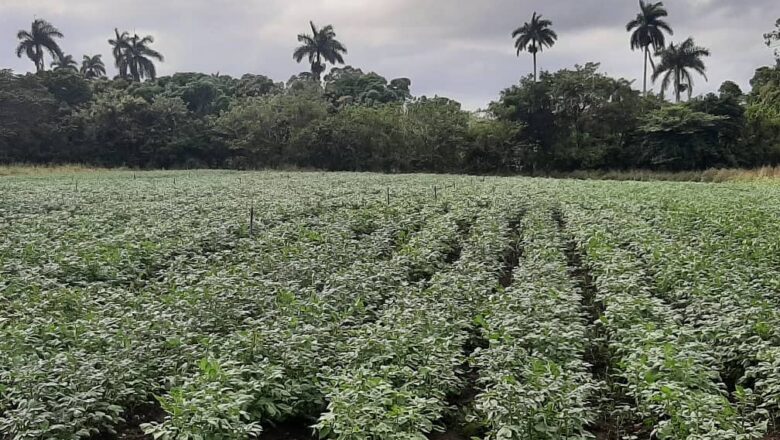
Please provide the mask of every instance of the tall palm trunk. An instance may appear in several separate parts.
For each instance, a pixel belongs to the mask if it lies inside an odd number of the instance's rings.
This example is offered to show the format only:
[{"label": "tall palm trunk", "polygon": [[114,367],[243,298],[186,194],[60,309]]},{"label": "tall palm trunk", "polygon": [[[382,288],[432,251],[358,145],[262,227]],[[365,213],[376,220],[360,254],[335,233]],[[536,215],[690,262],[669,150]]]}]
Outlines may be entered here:
[{"label": "tall palm trunk", "polygon": [[125,59],[119,65],[119,74],[122,79],[127,80],[128,78],[128,69],[127,60]]},{"label": "tall palm trunk", "polygon": [[43,61],[43,54],[42,49],[40,45],[36,45],[36,68],[37,72],[41,72],[45,70],[45,65]]},{"label": "tall palm trunk", "polygon": [[140,82],[140,75],[137,62],[136,60],[131,60],[130,65],[131,74],[135,82]]},{"label": "tall palm trunk", "polygon": [[535,50],[533,53],[534,77],[534,82],[537,82],[537,54]]},{"label": "tall palm trunk", "polygon": [[679,69],[676,69],[675,74],[675,81],[676,103],[680,103],[681,99],[681,73]]},{"label": "tall palm trunk", "polygon": [[643,87],[643,94],[646,98],[647,94],[647,69],[649,53],[649,46],[645,46],[644,57],[644,66]]},{"label": "tall palm trunk", "polygon": [[320,82],[321,80],[321,54],[318,50],[317,54],[316,69],[316,70],[313,75],[315,80],[315,81]]}]

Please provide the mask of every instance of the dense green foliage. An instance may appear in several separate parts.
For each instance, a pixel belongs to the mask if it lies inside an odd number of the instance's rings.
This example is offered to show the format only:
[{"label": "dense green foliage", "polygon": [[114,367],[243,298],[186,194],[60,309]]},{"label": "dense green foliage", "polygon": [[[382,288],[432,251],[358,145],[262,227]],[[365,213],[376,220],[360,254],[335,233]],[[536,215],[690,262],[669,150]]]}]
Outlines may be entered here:
[{"label": "dense green foliage", "polygon": [[542,440],[604,438],[747,440],[770,438],[780,414],[780,299],[777,294],[780,266],[777,185],[590,182],[498,177],[206,171],[124,172],[0,178],[0,292],[0,436],[11,440],[141,438],[141,431],[160,439],[216,439],[281,438],[278,423],[339,440],[425,439],[436,430],[491,440]]},{"label": "dense green foliage", "polygon": [[772,66],[758,69],[751,90],[746,96],[732,83],[725,83],[719,95],[710,94],[673,106],[653,96],[643,98],[626,80],[607,77],[593,64],[541,74],[537,82],[530,76],[502,92],[500,98],[481,114],[464,111],[457,102],[446,98],[412,97],[411,83],[406,77],[392,80],[348,66],[331,70],[321,85],[304,77],[294,77],[285,85],[262,76],[246,75],[241,78],[185,73],[143,82],[100,78],[99,60],[88,60],[92,81],[69,68],[20,76],[3,70],[0,81],[0,162],[77,162],[107,166],[156,167],[300,167],[339,170],[410,171],[497,173],[584,169],[641,168],[675,170],[775,164],[780,160],[780,70]]}]

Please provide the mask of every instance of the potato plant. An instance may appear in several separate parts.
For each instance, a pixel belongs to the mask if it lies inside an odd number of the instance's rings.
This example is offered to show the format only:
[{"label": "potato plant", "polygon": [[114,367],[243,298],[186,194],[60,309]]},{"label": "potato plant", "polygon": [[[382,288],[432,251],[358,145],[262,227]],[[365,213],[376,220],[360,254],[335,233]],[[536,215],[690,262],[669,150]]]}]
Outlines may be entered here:
[{"label": "potato plant", "polygon": [[780,225],[780,189],[764,184],[611,183],[496,177],[205,171],[146,172],[116,171],[40,177],[0,178],[0,440],[153,438],[170,440],[279,438],[278,426],[294,422],[315,438],[347,440],[424,439],[439,435],[494,440],[590,439],[761,439],[776,434],[780,417]]}]

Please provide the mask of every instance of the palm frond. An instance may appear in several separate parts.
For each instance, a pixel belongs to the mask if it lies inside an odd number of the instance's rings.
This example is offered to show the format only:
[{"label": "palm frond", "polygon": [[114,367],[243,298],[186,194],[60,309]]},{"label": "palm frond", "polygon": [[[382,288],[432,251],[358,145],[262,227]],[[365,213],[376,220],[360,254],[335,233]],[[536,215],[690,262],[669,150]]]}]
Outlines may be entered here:
[{"label": "palm frond", "polygon": [[662,20],[656,20],[655,23],[656,27],[665,31],[670,35],[672,35],[675,33],[669,24]]},{"label": "palm frond", "polygon": [[146,58],[139,58],[138,63],[140,68],[139,73],[141,77],[145,77],[154,80],[156,77],[156,67],[152,61]]},{"label": "palm frond", "polygon": [[661,88],[661,93],[664,94],[668,88],[670,84],[672,75],[672,71],[666,71],[665,75],[662,81]]},{"label": "palm frond", "polygon": [[144,47],[142,54],[143,55],[147,57],[156,59],[161,62],[164,62],[164,56],[159,52],[150,48]]},{"label": "palm frond", "polygon": [[684,69],[681,73],[681,83],[684,83],[687,93],[689,100],[692,95],[694,82],[691,73]]},{"label": "palm frond", "polygon": [[310,51],[310,46],[300,46],[295,49],[293,53],[293,58],[294,58],[296,62],[301,62],[303,58],[309,55]]},{"label": "palm frond", "polygon": [[32,43],[29,41],[21,41],[17,47],[16,51],[17,57],[21,58],[23,53],[27,53],[29,58],[31,51],[33,47]]}]

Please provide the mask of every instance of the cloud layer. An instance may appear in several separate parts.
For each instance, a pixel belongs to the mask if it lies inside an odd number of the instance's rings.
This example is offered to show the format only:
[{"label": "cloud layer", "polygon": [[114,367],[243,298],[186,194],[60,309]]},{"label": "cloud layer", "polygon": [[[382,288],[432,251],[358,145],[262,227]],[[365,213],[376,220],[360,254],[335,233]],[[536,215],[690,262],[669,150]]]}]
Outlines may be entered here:
[{"label": "cloud layer", "polygon": [[[156,36],[155,47],[167,57],[158,70],[162,75],[178,71],[197,71],[238,75],[249,72],[265,74],[281,82],[309,66],[296,64],[291,57],[298,33],[306,30],[310,18],[319,24],[333,24],[340,40],[348,46],[347,63],[368,70],[374,70],[389,78],[403,76],[412,78],[414,94],[445,95],[462,101],[467,108],[483,107],[502,90],[532,70],[529,55],[515,56],[510,33],[536,11],[551,19],[560,38],[557,45],[539,56],[540,68],[551,70],[599,60],[605,72],[641,82],[642,54],[630,50],[624,24],[636,15],[638,4],[628,0],[204,0],[1,0],[0,5],[0,55],[0,67],[29,72],[33,63],[15,57],[15,31],[26,28],[35,17],[51,20],[66,35],[61,47],[80,60],[81,55],[101,53],[110,62],[110,48],[107,43],[115,27]],[[699,79],[694,92],[716,91],[721,82],[730,78],[746,88],[755,68],[772,63],[772,52],[762,44],[762,33],[769,31],[780,14],[776,0],[666,0],[670,23],[675,31],[674,42],[693,36],[698,44],[709,48],[713,54],[707,61],[709,82]]]}]

